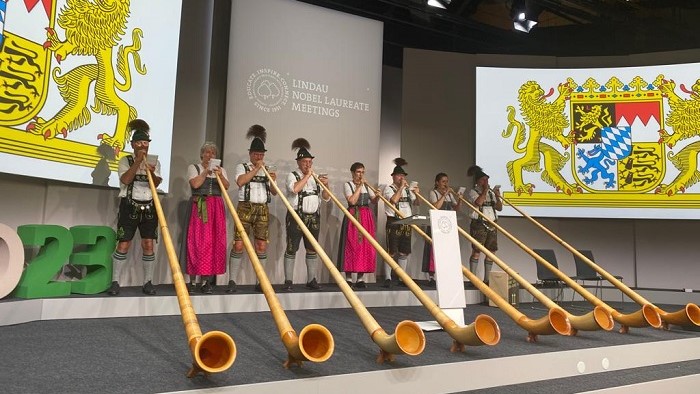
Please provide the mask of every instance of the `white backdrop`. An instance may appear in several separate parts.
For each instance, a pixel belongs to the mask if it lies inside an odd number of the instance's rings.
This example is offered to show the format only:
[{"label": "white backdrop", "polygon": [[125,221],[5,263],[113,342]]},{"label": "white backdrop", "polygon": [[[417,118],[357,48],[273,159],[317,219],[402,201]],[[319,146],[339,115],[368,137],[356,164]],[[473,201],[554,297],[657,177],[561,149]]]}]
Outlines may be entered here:
[{"label": "white backdrop", "polygon": [[[289,0],[239,0],[233,2],[230,44],[223,165],[232,177],[236,163],[248,160],[249,140],[245,139],[245,134],[251,124],[261,124],[268,130],[266,162],[277,165],[279,179],[284,180],[289,172],[296,168],[291,143],[295,138],[304,137],[311,143],[315,172],[328,172],[333,192],[344,203],[342,184],[351,178],[349,168],[354,161],[365,163],[368,180],[377,181],[381,103],[382,43],[382,23],[375,21]],[[268,249],[267,273],[274,284],[283,280],[282,257],[285,246],[285,207],[276,196],[271,204],[271,239]],[[328,255],[335,261],[342,214],[331,202],[323,207],[320,241]],[[304,283],[306,277],[302,245],[297,260],[293,282]],[[242,277],[236,280],[251,284],[255,280],[250,264],[244,263]],[[237,189],[234,183],[229,192],[236,201]],[[327,271],[322,269],[321,281],[327,279]],[[283,181],[277,183],[283,190]]]}]

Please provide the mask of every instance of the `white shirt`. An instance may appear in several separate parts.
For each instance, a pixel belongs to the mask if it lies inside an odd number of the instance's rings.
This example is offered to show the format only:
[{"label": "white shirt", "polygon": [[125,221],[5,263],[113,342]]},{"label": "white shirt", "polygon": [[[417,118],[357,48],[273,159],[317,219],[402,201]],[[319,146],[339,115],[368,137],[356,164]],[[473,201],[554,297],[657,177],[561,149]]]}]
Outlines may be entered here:
[{"label": "white shirt", "polygon": [[[295,211],[298,210],[298,206],[299,202],[298,193],[294,193],[294,185],[298,180],[295,174],[299,175],[299,179],[303,178],[303,174],[298,170],[296,170],[291,173],[289,173],[286,180],[287,198]],[[302,199],[302,212],[308,214],[317,212],[320,206],[320,195],[308,195]],[[317,189],[317,184],[314,178],[310,177],[302,189],[302,192],[315,192]],[[318,191],[322,194],[322,189]]]},{"label": "white shirt", "polygon": [[[486,196],[484,203],[491,202],[490,207],[484,204],[481,208],[481,212],[483,213],[485,217],[490,219],[493,221],[497,220],[497,214],[494,208],[496,203],[496,198],[493,192],[489,190]],[[468,192],[468,199],[471,204],[476,206],[475,201],[479,197],[481,193],[481,188],[478,186],[476,186]],[[470,213],[470,219],[479,219],[480,215],[476,212],[472,210]]]},{"label": "white shirt", "polygon": [[[354,194],[354,193],[356,189],[356,185],[352,183],[352,181],[344,183],[344,191],[346,198],[347,199]],[[371,200],[375,198],[375,194],[373,190],[367,188],[365,184],[361,185],[361,186],[363,190],[359,193],[363,194],[365,193],[369,194],[369,199]],[[359,203],[359,199],[358,197],[358,201]]]},{"label": "white shirt", "polygon": [[[434,204],[440,199],[441,195],[441,193],[434,189],[430,191],[429,197],[429,201]],[[443,204],[447,202],[453,203],[452,204],[453,208],[455,206],[457,202],[455,198],[449,191],[445,197]]]},{"label": "white shirt", "polygon": [[[407,189],[409,188],[404,188],[401,198],[410,196],[410,201],[398,202],[398,208],[401,213],[403,217],[407,217],[412,216],[412,201],[415,201],[415,194]],[[397,190],[395,185],[391,184],[385,188],[383,193],[385,198],[389,201],[393,197]],[[385,204],[385,212],[386,216],[391,217],[397,216],[393,209]]]},{"label": "white shirt", "polygon": [[[201,172],[203,170],[201,164],[192,164],[188,166],[188,180],[190,180],[198,176]],[[226,171],[223,167],[219,167],[221,168],[221,173],[224,178],[228,179],[228,177]],[[215,174],[212,172],[212,173],[207,175],[207,178],[216,178]],[[198,172],[196,167],[199,167],[200,172]]]},{"label": "white shirt", "polygon": [[[148,181],[138,181],[134,178],[132,190],[132,199],[140,201],[148,201],[153,198]],[[118,175],[120,179],[123,174],[128,171],[130,167],[128,159],[128,156],[123,156],[118,163]],[[123,183],[120,181],[120,188],[119,197],[126,197],[128,185]],[[154,173],[156,177],[160,177],[161,166],[160,161],[157,160]],[[135,175],[146,175],[145,164],[144,167],[140,167]]]},{"label": "white shirt", "polygon": [[[198,176],[201,172],[205,170],[201,164],[190,164],[188,167],[187,179],[190,180]],[[222,178],[228,179],[226,171],[223,167],[220,167],[221,171]],[[207,174],[206,178],[214,178],[214,183],[218,182],[215,180],[216,176],[213,172],[211,174]],[[223,189],[221,193],[225,192]]]},{"label": "white shirt", "polygon": [[[245,188],[250,187],[250,197],[249,201],[253,203],[267,203],[268,198],[267,191],[265,184],[261,182],[251,182],[246,185],[240,187],[238,201],[245,201]],[[236,166],[235,173],[235,179],[248,172],[244,167],[244,163],[241,163]],[[264,169],[260,169],[256,175],[259,176],[265,177]],[[250,162],[245,163],[250,170],[255,166]]]}]

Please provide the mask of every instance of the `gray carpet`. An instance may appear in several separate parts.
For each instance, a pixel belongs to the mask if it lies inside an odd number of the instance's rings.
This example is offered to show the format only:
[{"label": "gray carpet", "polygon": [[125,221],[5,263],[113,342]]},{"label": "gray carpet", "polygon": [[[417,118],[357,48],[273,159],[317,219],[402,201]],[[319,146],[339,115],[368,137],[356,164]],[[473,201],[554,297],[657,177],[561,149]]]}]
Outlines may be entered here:
[{"label": "gray carpet", "polygon": [[[627,335],[610,332],[581,332],[576,337],[542,336],[537,344],[525,342],[525,333],[498,309],[479,305],[469,305],[465,320],[470,323],[478,313],[487,313],[498,321],[502,334],[501,342],[495,346],[468,347],[465,353],[450,353],[451,338],[444,332],[426,332],[427,345],[424,353],[417,357],[397,356],[394,362],[381,365],[374,363],[378,350],[351,309],[335,309],[287,311],[289,319],[298,333],[307,324],[318,323],[327,327],[333,334],[336,346],[333,356],[325,363],[304,363],[303,368],[284,369],[282,365],[287,356],[269,312],[206,315],[198,315],[202,331],[221,330],[231,335],[236,343],[238,353],[234,365],[227,371],[207,377],[185,378],[191,358],[180,316],[158,317],[43,321],[0,327],[0,386],[3,392],[21,393],[52,392],[60,393],[135,392],[162,392],[236,385],[447,363],[547,352],[697,337],[700,333],[672,328],[674,330],[634,329]],[[614,372],[485,390],[496,392],[575,392],[576,387],[588,390],[649,380],[700,372],[700,361],[667,366]],[[434,320],[423,307],[369,308],[387,333],[392,333],[397,323],[407,319],[417,321]],[[521,304],[522,311],[532,319],[541,316],[546,312],[531,309],[529,304]],[[617,309],[636,310],[636,305],[612,303]],[[672,311],[680,308],[659,305]]]}]

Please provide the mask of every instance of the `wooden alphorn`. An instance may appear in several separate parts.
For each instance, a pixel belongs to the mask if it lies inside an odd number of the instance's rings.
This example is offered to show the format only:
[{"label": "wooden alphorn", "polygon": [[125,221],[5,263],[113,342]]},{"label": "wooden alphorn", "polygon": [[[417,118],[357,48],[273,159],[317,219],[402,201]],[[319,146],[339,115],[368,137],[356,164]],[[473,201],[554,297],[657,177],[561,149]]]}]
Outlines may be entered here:
[{"label": "wooden alphorn", "polygon": [[150,169],[146,169],[147,176],[153,199],[159,224],[171,271],[178,302],[190,350],[193,357],[192,367],[186,375],[191,378],[201,372],[205,374],[225,371],[232,365],[236,357],[236,347],[232,338],[226,333],[219,331],[212,331],[202,334],[180,267],[179,263],[168,228]]},{"label": "wooden alphorn", "polygon": [[[394,334],[389,335],[372,316],[364,305],[347,283],[334,264],[295,211],[275,182],[271,181],[270,185],[274,189],[289,212],[313,247],[357,315],[367,332],[380,349],[380,353],[376,359],[379,364],[385,361],[393,361],[396,354],[417,355],[421,354],[425,347],[425,336],[420,327],[414,321],[404,320],[398,324]],[[268,179],[272,179],[267,169],[262,167]]]},{"label": "wooden alphorn", "polygon": [[283,366],[287,369],[293,363],[301,366],[302,361],[323,362],[330,358],[334,350],[334,340],[332,334],[325,326],[318,324],[310,324],[303,328],[299,336],[291,325],[279,301],[259,259],[231,200],[227,193],[219,174],[215,175],[222,191],[222,195],[234,221],[236,229],[242,234],[242,241],[247,252],[254,270],[279,332],[282,341],[289,355]]}]

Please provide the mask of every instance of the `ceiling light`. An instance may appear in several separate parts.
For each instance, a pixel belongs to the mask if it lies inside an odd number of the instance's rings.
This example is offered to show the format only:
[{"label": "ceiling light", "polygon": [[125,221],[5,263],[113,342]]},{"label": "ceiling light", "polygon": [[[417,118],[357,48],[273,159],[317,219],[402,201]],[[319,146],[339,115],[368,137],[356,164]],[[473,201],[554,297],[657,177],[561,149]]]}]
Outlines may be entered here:
[{"label": "ceiling light", "polygon": [[514,21],[513,25],[514,29],[522,32],[529,33],[529,32],[538,22],[530,20],[524,19],[526,20],[518,21]]},{"label": "ceiling light", "polygon": [[513,0],[511,7],[510,14],[513,21],[513,27],[515,30],[527,33],[538,23],[536,19],[539,12],[533,12],[532,7],[528,7],[528,2],[525,0]]},{"label": "ceiling light", "polygon": [[449,1],[429,0],[427,2],[427,4],[428,6],[437,7],[437,8],[446,9],[446,4],[449,4]]}]

